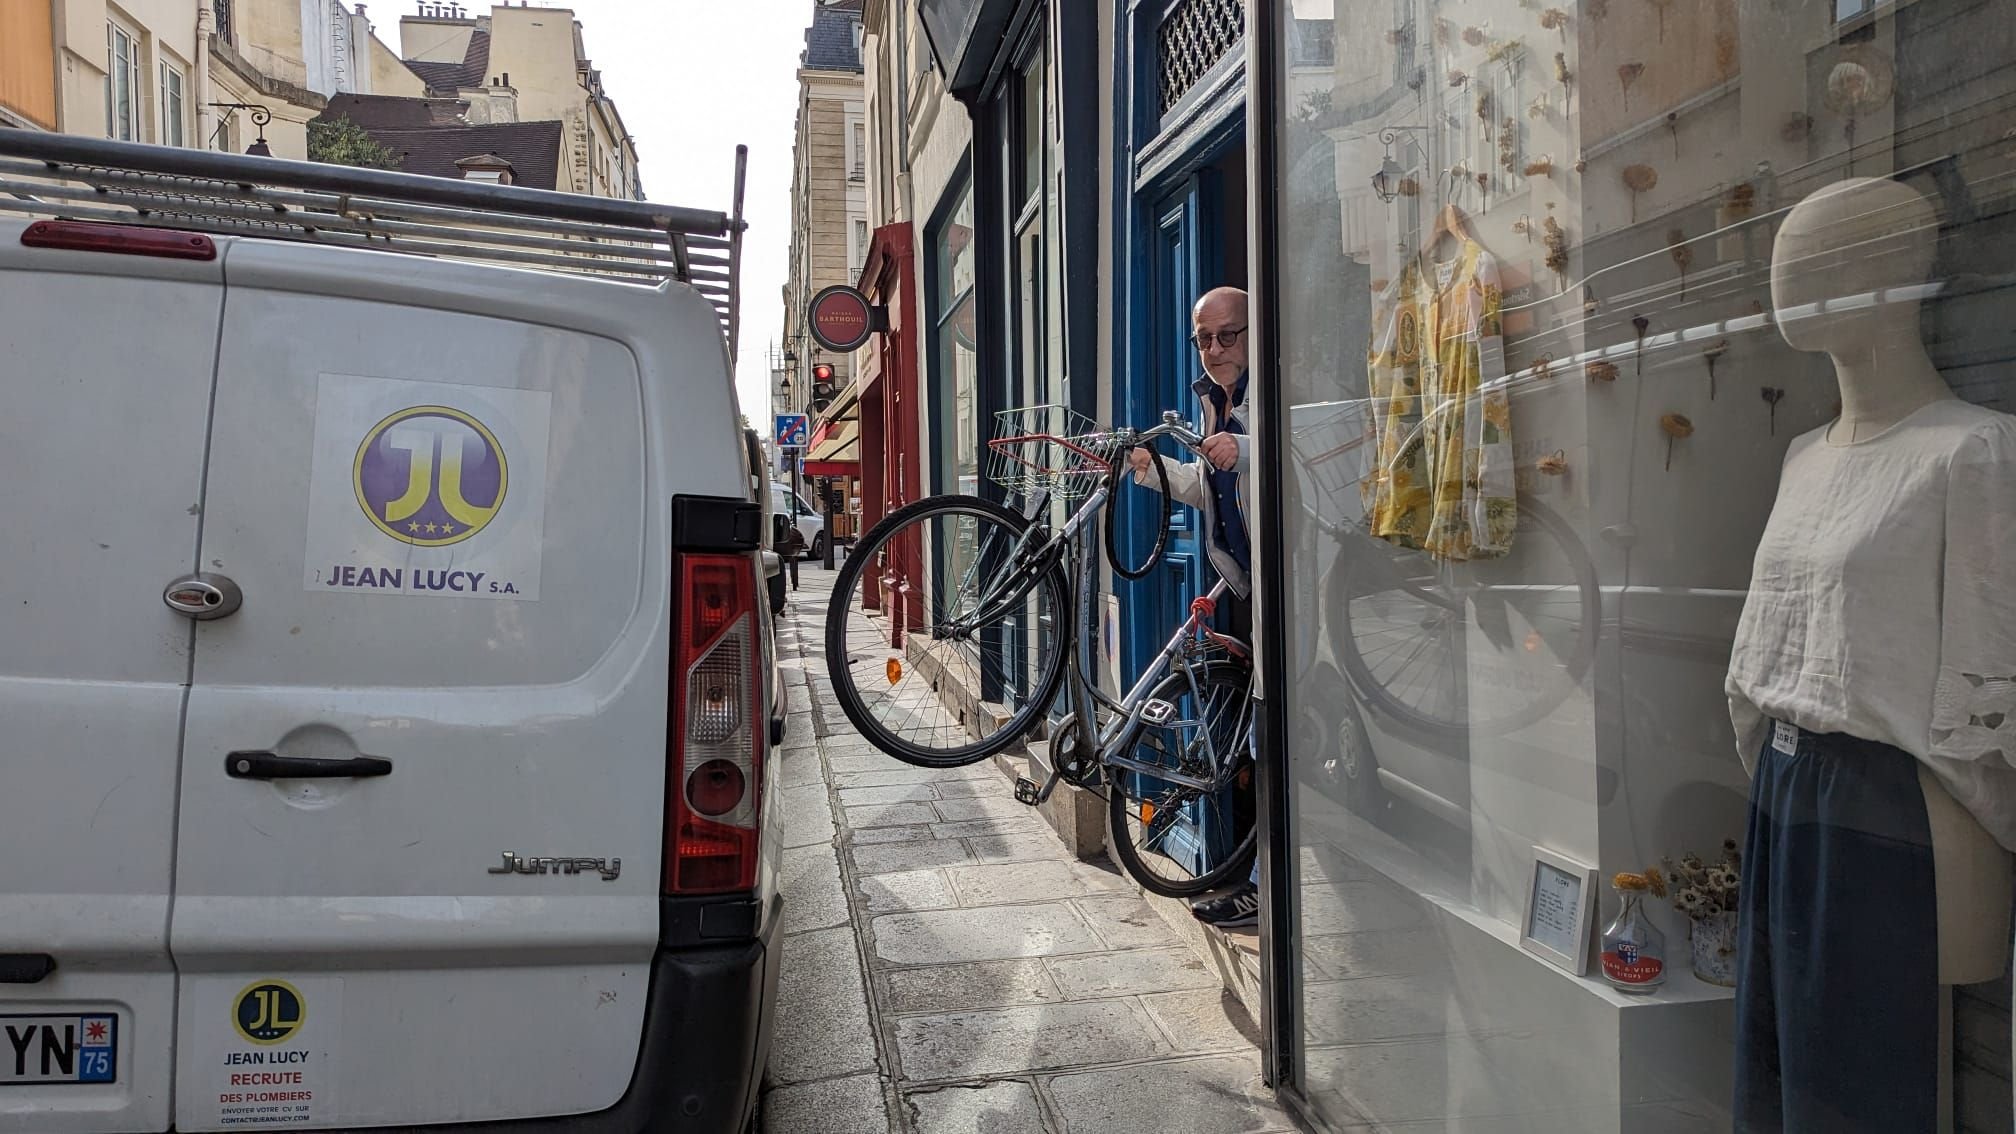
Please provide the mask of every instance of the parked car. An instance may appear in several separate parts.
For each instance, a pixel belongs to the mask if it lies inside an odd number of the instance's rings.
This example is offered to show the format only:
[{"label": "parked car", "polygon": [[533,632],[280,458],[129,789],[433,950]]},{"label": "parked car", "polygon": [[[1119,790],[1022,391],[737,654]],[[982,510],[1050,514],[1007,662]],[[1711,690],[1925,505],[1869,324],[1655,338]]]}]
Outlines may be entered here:
[{"label": "parked car", "polygon": [[816,510],[806,498],[792,491],[787,485],[772,482],[772,507],[776,513],[792,517],[792,521],[802,541],[805,553],[809,558],[824,559],[827,536],[823,514]]},{"label": "parked car", "polygon": [[[15,186],[0,217],[0,330],[9,374],[0,453],[0,784],[0,1133],[385,1128],[532,1134],[740,1134],[753,1127],[777,995],[781,922],[779,800],[766,772],[778,677],[760,556],[764,507],[742,436],[721,311],[679,274],[729,248],[740,223],[715,213],[324,165],[0,129],[0,153],[51,188]],[[170,228],[107,223],[116,202],[188,180],[276,208],[255,236],[227,218],[244,204],[177,197]],[[686,247],[643,285],[591,272],[653,237]],[[572,257],[528,252],[586,232],[624,233]],[[119,187],[64,220],[79,185]]]}]

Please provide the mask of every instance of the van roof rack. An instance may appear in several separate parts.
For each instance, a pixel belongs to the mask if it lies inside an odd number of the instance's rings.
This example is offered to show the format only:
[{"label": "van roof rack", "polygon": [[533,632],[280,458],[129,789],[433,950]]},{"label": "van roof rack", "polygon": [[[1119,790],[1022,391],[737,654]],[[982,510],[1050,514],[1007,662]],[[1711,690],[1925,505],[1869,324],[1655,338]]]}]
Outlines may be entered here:
[{"label": "van roof rack", "polygon": [[104,140],[0,127],[0,212],[311,242],[529,267],[638,282],[681,281],[701,292],[714,307],[733,361],[739,334],[741,261],[747,146],[736,149],[732,213],[320,163]]}]

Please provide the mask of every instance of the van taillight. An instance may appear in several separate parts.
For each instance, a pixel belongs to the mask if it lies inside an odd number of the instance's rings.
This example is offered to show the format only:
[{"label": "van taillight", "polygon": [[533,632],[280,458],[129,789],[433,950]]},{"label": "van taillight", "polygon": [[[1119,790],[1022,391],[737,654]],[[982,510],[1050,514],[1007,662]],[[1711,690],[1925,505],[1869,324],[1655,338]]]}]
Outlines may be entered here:
[{"label": "van taillight", "polygon": [[750,889],[755,883],[765,736],[761,642],[754,557],[744,555],[683,554],[677,558],[674,574],[676,617],[671,732],[668,747],[667,847],[663,888],[667,894],[700,894]]},{"label": "van taillight", "polygon": [[25,247],[98,252],[205,261],[215,260],[217,246],[209,236],[176,230],[74,221],[37,221],[22,232],[21,242]]}]

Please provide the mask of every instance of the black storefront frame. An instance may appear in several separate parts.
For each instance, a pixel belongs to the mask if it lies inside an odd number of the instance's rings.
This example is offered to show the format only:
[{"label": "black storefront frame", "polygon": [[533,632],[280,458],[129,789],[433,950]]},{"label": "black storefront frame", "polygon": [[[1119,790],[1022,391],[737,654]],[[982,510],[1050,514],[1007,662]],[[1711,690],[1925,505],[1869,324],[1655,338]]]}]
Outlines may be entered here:
[{"label": "black storefront frame", "polygon": [[[1255,0],[1247,6],[1247,103],[1249,266],[1249,369],[1259,370],[1254,430],[1257,524],[1254,609],[1255,626],[1286,625],[1278,605],[1287,593],[1284,480],[1287,444],[1278,305],[1281,196],[1278,168],[1287,83],[1282,0]],[[1322,1128],[1303,1092],[1304,1066],[1300,1030],[1300,925],[1298,859],[1290,826],[1287,691],[1288,659],[1284,634],[1259,635],[1260,810],[1267,825],[1259,850],[1261,869],[1261,989],[1267,1078],[1281,1100],[1302,1124]]]}]

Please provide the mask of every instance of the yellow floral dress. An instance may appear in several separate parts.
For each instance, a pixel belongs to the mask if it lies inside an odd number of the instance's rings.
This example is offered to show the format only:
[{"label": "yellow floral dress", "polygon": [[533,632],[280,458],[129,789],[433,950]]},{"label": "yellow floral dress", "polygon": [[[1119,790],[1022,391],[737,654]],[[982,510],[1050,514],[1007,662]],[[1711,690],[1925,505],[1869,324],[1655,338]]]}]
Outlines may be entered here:
[{"label": "yellow floral dress", "polygon": [[1505,372],[1501,322],[1502,291],[1495,259],[1474,241],[1464,240],[1457,256],[1441,264],[1423,257],[1409,263],[1377,303],[1369,358],[1370,424],[1377,460],[1364,489],[1369,525],[1376,536],[1450,560],[1490,558],[1509,553],[1517,520],[1508,384]]}]

